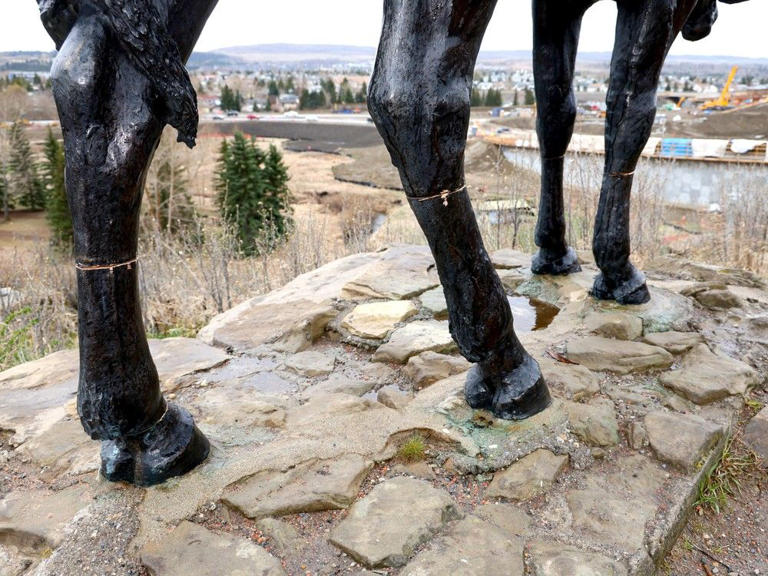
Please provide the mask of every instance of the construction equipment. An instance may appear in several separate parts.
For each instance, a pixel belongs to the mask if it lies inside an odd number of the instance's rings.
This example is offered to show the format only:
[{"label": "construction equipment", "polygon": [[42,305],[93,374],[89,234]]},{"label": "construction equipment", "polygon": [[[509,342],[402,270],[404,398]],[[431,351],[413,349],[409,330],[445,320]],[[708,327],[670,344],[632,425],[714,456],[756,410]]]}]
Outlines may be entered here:
[{"label": "construction equipment", "polygon": [[705,102],[698,108],[703,111],[710,110],[722,110],[730,108],[730,88],[739,67],[734,65],[720,95],[717,99]]}]

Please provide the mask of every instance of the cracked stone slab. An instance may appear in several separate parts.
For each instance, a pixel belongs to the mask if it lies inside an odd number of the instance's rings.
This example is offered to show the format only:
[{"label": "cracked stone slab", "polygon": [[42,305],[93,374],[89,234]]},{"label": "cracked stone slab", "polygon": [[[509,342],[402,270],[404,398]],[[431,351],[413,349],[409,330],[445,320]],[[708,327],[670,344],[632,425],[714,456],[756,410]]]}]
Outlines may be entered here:
[{"label": "cracked stone slab", "polygon": [[613,560],[601,554],[581,550],[575,547],[552,541],[539,540],[531,543],[528,547],[533,572],[533,576],[627,576],[627,569],[621,562]]},{"label": "cracked stone slab", "polygon": [[544,378],[551,389],[562,394],[566,399],[576,401],[588,400],[600,391],[600,377],[584,366],[556,362],[543,357],[539,362]]},{"label": "cracked stone slab", "polygon": [[670,367],[674,360],[672,355],[664,349],[639,342],[616,340],[594,336],[589,336],[570,340],[567,345],[567,358],[592,370],[614,372],[620,374],[625,374],[655,369],[665,369]]},{"label": "cracked stone slab", "polygon": [[614,406],[610,401],[597,404],[582,404],[571,402],[564,402],[565,408],[568,414],[571,431],[589,445],[606,447],[617,445],[619,440],[618,431],[618,424]]},{"label": "cracked stone slab", "polygon": [[555,481],[564,471],[568,464],[569,455],[556,455],[546,449],[539,449],[517,461],[505,470],[496,473],[486,492],[487,497],[498,497],[513,501],[524,501],[546,492],[550,489]]},{"label": "cracked stone slab", "polygon": [[418,554],[400,573],[404,576],[460,575],[467,576],[524,576],[523,554],[524,539],[514,536],[492,524],[475,516],[469,516],[459,522],[445,535],[434,540],[428,548]]},{"label": "cracked stone slab", "polygon": [[262,576],[286,576],[280,562],[261,547],[241,537],[227,534],[217,534],[191,522],[183,521],[169,534],[160,540],[146,544],[141,550],[142,564],[149,569],[150,574],[160,576],[241,576],[255,574]]},{"label": "cracked stone slab", "polygon": [[363,396],[374,388],[378,382],[374,379],[365,379],[358,377],[354,377],[338,372],[334,372],[328,376],[326,380],[315,384],[304,389],[301,396],[304,399],[308,399],[313,396],[319,395],[336,394],[347,394],[355,396]]},{"label": "cracked stone slab", "polygon": [[426,320],[428,321],[414,321],[394,331],[390,337],[389,341],[378,348],[371,359],[375,362],[390,362],[404,364],[411,357],[426,351],[443,352],[449,352],[455,349],[456,345],[449,331],[447,321]]},{"label": "cracked stone slab", "polygon": [[587,316],[585,320],[585,326],[589,331],[601,336],[621,340],[635,340],[641,337],[643,332],[643,323],[641,318],[629,314],[618,312],[600,312],[594,311]]},{"label": "cracked stone slab", "polygon": [[341,292],[342,298],[352,300],[375,298],[381,299],[400,300],[415,297],[439,284],[434,267],[434,260],[427,246],[407,246],[401,245],[391,247],[380,255],[378,261],[366,267],[364,271],[353,280],[345,284]]},{"label": "cracked stone slab", "polygon": [[159,376],[166,389],[173,386],[181,377],[197,372],[206,371],[220,366],[229,360],[229,355],[221,349],[210,346],[197,339],[189,338],[168,338],[159,340],[150,340],[149,344],[152,357],[158,369]]},{"label": "cracked stone slab", "polygon": [[659,380],[661,384],[696,404],[706,404],[720,400],[729,396],[745,394],[749,388],[759,383],[756,371],[746,364],[737,360],[713,353],[706,344],[700,344],[691,350],[683,359],[679,369],[662,374]]},{"label": "cracked stone slab", "polygon": [[347,516],[331,533],[330,542],[369,568],[403,566],[418,547],[428,541],[451,520],[459,518],[460,514],[454,502],[446,491],[434,488],[429,482],[399,476],[379,484],[365,497],[351,507]]},{"label": "cracked stone slab", "polygon": [[340,422],[344,417],[366,411],[379,409],[384,410],[384,406],[373,400],[342,393],[320,394],[311,396],[305,404],[289,411],[287,417],[286,428],[299,430],[303,427],[316,425],[319,421]]},{"label": "cracked stone slab", "polygon": [[247,352],[267,344],[278,351],[295,353],[306,349],[321,336],[329,322],[337,315],[337,311],[328,304],[313,302],[307,299],[281,302],[264,302],[257,298],[247,301],[213,318],[210,323],[199,332],[198,337],[207,344],[240,352]]},{"label": "cracked stone slab", "polygon": [[668,331],[666,332],[658,332],[649,334],[644,337],[643,341],[651,345],[660,347],[665,349],[672,354],[681,354],[686,352],[695,346],[704,342],[704,338],[700,333],[694,332],[688,332]]},{"label": "cracked stone slab", "polygon": [[524,537],[530,534],[531,517],[516,505],[502,502],[488,502],[477,507],[473,510],[473,515],[489,522],[498,528],[513,536]]},{"label": "cracked stone slab", "polygon": [[39,548],[46,545],[52,548],[58,547],[65,537],[65,528],[78,512],[90,505],[93,495],[89,486],[81,484],[77,484],[56,492],[48,490],[35,490],[27,492],[13,491],[0,502],[0,540],[8,538],[20,543],[22,547]]},{"label": "cracked stone slab", "polygon": [[659,411],[647,414],[645,418],[645,425],[650,445],[659,459],[688,472],[692,472],[703,457],[712,449],[724,432],[722,426],[706,420],[696,415],[673,413]]},{"label": "cracked stone slab", "polygon": [[269,516],[281,516],[304,512],[312,512],[345,508],[352,504],[365,477],[372,467],[372,463],[355,454],[350,454],[334,460],[316,461],[300,465],[284,472],[276,471],[264,471],[231,484],[225,489],[222,499],[225,504],[240,511],[249,518],[263,518]]},{"label": "cracked stone slab", "polygon": [[336,357],[314,350],[307,350],[287,356],[284,361],[285,368],[298,375],[306,377],[315,377],[328,375],[333,371],[336,361]]},{"label": "cracked stone slab", "polygon": [[24,443],[18,450],[41,467],[47,467],[46,474],[59,474],[67,472],[77,475],[98,470],[100,465],[100,442],[91,439],[84,431],[78,417],[65,417],[40,434],[33,437]]},{"label": "cracked stone slab", "polygon": [[568,490],[566,500],[572,515],[572,528],[574,532],[597,543],[611,545],[630,554],[635,554],[644,548],[646,524],[655,517],[658,506],[655,497],[656,492],[663,486],[666,476],[662,469],[647,458],[637,455],[618,459],[614,472],[606,474],[600,472],[588,473],[581,488]]},{"label": "cracked stone slab", "polygon": [[396,301],[374,302],[357,305],[343,320],[341,326],[353,335],[363,338],[372,339],[383,339],[395,329],[397,325],[418,313],[417,308],[410,300],[398,300]]},{"label": "cracked stone slab", "polygon": [[471,365],[468,361],[461,357],[456,356],[452,356],[431,351],[425,351],[418,355],[413,356],[409,359],[404,371],[408,378],[413,382],[415,390],[420,390],[438,381],[460,373],[465,372],[470,369]]}]

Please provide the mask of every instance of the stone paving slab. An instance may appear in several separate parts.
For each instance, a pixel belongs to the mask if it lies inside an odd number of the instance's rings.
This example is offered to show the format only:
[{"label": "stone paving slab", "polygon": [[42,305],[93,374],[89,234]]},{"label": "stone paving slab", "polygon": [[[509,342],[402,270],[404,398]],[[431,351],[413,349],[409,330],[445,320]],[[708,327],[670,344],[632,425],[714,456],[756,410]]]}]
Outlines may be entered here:
[{"label": "stone paving slab", "polygon": [[365,270],[358,277],[344,285],[340,295],[343,299],[356,300],[373,298],[399,300],[415,297],[439,284],[434,267],[434,259],[426,246],[421,247],[397,245],[391,247],[381,254],[378,264]]},{"label": "stone paving slab", "polygon": [[663,374],[660,379],[660,383],[693,402],[697,404],[707,404],[734,395],[744,395],[749,388],[757,383],[757,373],[753,368],[742,362],[722,355],[714,354],[706,344],[698,344],[683,359],[680,369]]},{"label": "stone paving slab", "polygon": [[673,356],[664,349],[639,342],[617,340],[595,336],[589,336],[570,340],[567,344],[567,355],[569,359],[592,370],[613,372],[619,374],[669,368],[673,362]]},{"label": "stone paving slab", "polygon": [[66,536],[66,526],[78,512],[90,505],[94,492],[88,485],[75,485],[59,491],[43,490],[34,490],[26,493],[14,492],[0,501],[0,540],[10,539],[32,549],[47,546],[54,548],[60,545]]},{"label": "stone paving slab", "polygon": [[475,516],[470,516],[458,522],[445,536],[437,539],[426,549],[414,558],[401,573],[404,576],[460,575],[471,576],[524,576],[523,550],[524,540],[508,533],[494,525]]},{"label": "stone paving slab", "polygon": [[659,459],[689,472],[694,471],[701,460],[716,444],[724,432],[723,427],[698,416],[690,414],[675,414],[667,412],[653,412],[646,415],[645,424],[650,445]]},{"label": "stone paving slab", "polygon": [[370,339],[383,339],[400,323],[417,314],[418,310],[412,302],[406,300],[375,302],[357,305],[342,321],[342,327],[355,336]]},{"label": "stone paving slab", "polygon": [[298,513],[340,509],[350,506],[356,497],[361,484],[365,476],[371,469],[372,463],[355,454],[351,454],[332,461],[320,461],[307,463],[285,472],[263,472],[235,483],[226,488],[222,499],[226,504],[237,509],[250,518],[260,519],[269,516],[280,516]]},{"label": "stone paving slab", "polygon": [[531,559],[531,563],[534,576],[626,576],[627,570],[622,564],[598,553],[584,551],[577,548],[552,541],[534,541],[528,548]]},{"label": "stone paving slab", "polygon": [[496,474],[486,493],[486,497],[494,497],[517,501],[527,500],[550,490],[555,480],[563,473],[568,463],[568,455],[556,455],[547,450],[540,449],[520,459],[507,469]]},{"label": "stone paving slab", "polygon": [[456,349],[456,345],[450,334],[447,321],[427,320],[429,321],[414,321],[393,332],[388,341],[377,349],[373,357],[374,362],[389,362],[404,364],[411,357],[426,351],[441,352],[449,352]]},{"label": "stone paving slab", "polygon": [[403,566],[415,551],[417,547],[430,539],[451,520],[458,518],[460,514],[448,493],[434,488],[425,481],[401,477],[385,481],[374,488],[372,492],[354,504],[346,517],[331,533],[330,542],[369,568]]},{"label": "stone paving slab", "polygon": [[286,576],[280,561],[267,553],[263,548],[247,540],[236,536],[224,534],[216,534],[198,525],[186,521],[181,523],[166,537],[156,542],[145,545],[141,551],[142,562],[152,576],[244,576],[257,574],[261,576]]}]

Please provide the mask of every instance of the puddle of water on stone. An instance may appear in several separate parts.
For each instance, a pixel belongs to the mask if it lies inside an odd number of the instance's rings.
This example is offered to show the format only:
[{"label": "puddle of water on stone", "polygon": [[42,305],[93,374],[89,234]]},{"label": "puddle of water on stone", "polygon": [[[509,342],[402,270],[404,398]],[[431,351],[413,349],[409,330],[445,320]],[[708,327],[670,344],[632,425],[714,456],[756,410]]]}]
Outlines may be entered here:
[{"label": "puddle of water on stone", "polygon": [[513,314],[515,332],[522,333],[545,329],[550,325],[559,312],[559,308],[546,302],[537,299],[524,296],[508,296],[508,300]]}]

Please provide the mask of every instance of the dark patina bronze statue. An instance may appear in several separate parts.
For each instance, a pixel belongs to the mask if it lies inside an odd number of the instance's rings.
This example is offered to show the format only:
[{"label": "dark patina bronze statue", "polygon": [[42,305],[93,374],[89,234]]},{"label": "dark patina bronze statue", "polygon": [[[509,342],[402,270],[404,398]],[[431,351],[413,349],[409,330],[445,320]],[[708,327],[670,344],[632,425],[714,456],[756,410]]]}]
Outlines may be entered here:
[{"label": "dark patina bronze statue", "polygon": [[207,458],[210,445],[186,410],[164,400],[143,327],[138,292],[137,236],[142,192],[148,167],[166,122],[179,130],[179,140],[193,147],[198,123],[196,95],[183,66],[217,0],[38,0],[42,21],[59,49],[52,71],[53,88],[66,149],[66,188],[73,219],[78,288],[80,367],[78,409],[84,428],[93,438],[101,440],[102,474],[109,479],[150,485],[186,472]]},{"label": "dark patina bronze statue", "polygon": [[[630,195],[634,173],[640,155],[650,136],[656,112],[656,94],[660,73],[670,46],[681,31],[687,40],[698,40],[708,35],[717,17],[716,0],[617,0],[618,16],[606,106],[605,147],[605,165],[593,241],[593,252],[600,271],[591,292],[596,298],[614,300],[622,304],[641,304],[651,299],[644,275],[631,264],[629,227]],[[541,274],[567,274],[581,270],[576,255],[566,244],[563,196],[563,178],[564,158],[574,127],[576,108],[572,85],[582,15],[598,0],[533,0],[534,47],[533,56],[536,96],[538,107],[537,125],[542,167],[541,196],[535,240],[540,249],[532,261],[532,271]],[[744,0],[721,0],[729,4]]]},{"label": "dark patina bronze statue", "polygon": [[[410,204],[431,246],[448,304],[451,332],[465,358],[476,363],[466,382],[466,399],[472,407],[492,410],[497,417],[524,419],[544,409],[551,400],[537,363],[519,343],[504,290],[483,245],[464,182],[463,161],[469,118],[473,71],[482,38],[497,0],[385,1],[383,30],[369,93],[369,110],[399,173]],[[594,252],[601,271],[592,290],[596,297],[631,304],[646,302],[650,298],[643,275],[629,263],[629,196],[635,164],[650,134],[655,112],[655,94],[660,71],[668,49],[681,29],[690,40],[706,36],[716,17],[716,0],[618,0],[618,23],[608,99],[605,172],[594,240]],[[539,274],[566,274],[580,270],[575,253],[566,245],[562,187],[563,159],[572,134],[576,109],[571,87],[581,16],[596,0],[533,0],[535,85],[539,104],[538,129],[542,158],[541,202],[535,242],[540,248],[531,266]]]},{"label": "dark patina bronze statue", "polygon": [[[74,224],[79,306],[80,375],[78,409],[86,432],[102,442],[102,473],[109,479],[150,485],[187,471],[206,459],[210,446],[186,410],[164,401],[142,324],[137,283],[137,233],[143,186],[148,166],[165,123],[177,128],[180,141],[194,146],[198,121],[196,97],[183,65],[217,0],[38,0],[43,23],[60,50],[51,74],[66,147],[67,165],[66,186]],[[508,300],[483,245],[464,182],[463,164],[474,63],[496,0],[385,0],[384,28],[368,99],[371,114],[401,175],[406,194],[432,249],[447,299],[453,335],[465,357],[476,363],[466,383],[467,402],[504,418],[523,419],[544,409],[551,401],[539,367],[516,338]],[[632,303],[648,299],[643,276],[629,264],[628,212],[631,175],[653,119],[653,95],[666,50],[683,25],[691,36],[704,35],[713,21],[714,0],[619,0],[619,23],[609,99],[605,178],[594,247],[602,273],[595,286],[596,296]],[[572,133],[574,108],[570,86],[581,15],[594,0],[534,0],[536,84],[541,110],[539,127],[544,167],[541,208],[537,239],[541,249],[532,266],[539,273],[569,273],[579,268],[573,253],[565,244],[562,198],[562,158]]]}]

